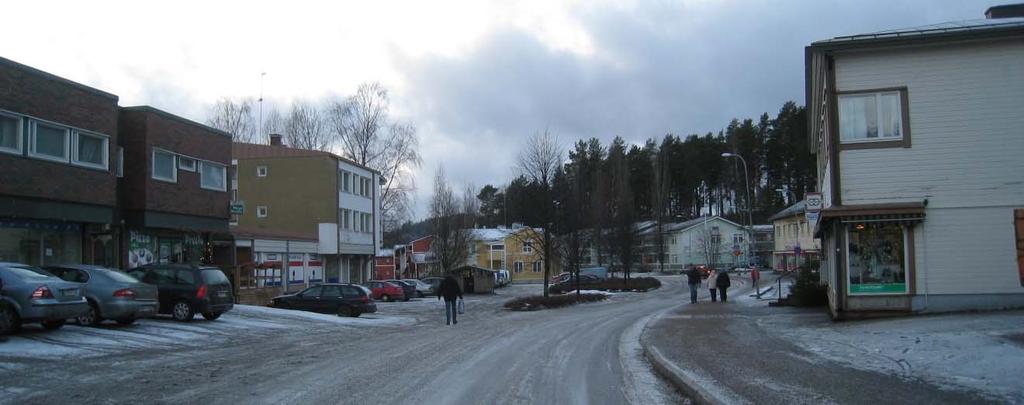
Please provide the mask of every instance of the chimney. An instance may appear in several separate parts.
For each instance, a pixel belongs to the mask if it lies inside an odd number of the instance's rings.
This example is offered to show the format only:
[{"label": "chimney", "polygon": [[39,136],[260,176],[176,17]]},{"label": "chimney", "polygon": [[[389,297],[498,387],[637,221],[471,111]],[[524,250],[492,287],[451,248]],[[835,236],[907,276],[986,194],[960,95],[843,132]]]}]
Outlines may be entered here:
[{"label": "chimney", "polygon": [[282,135],[280,134],[275,134],[273,133],[269,135],[270,137],[270,145],[275,146],[283,146],[282,139]]},{"label": "chimney", "polygon": [[986,19],[998,19],[1003,18],[1024,17],[1024,3],[1020,3],[1016,4],[1008,4],[989,7],[985,12]]}]

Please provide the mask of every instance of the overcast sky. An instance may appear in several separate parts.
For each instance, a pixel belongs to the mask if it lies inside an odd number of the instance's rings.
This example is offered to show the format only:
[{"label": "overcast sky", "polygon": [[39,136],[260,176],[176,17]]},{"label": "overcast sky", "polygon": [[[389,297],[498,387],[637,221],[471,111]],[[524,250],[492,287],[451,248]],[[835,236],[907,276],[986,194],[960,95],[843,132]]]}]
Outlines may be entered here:
[{"label": "overcast sky", "polygon": [[424,216],[434,170],[441,163],[456,186],[506,183],[514,174],[514,159],[524,138],[548,128],[567,147],[578,138],[596,136],[607,141],[618,134],[635,143],[668,133],[687,134],[721,130],[732,118],[757,118],[763,111],[774,115],[787,99],[803,104],[803,47],[814,41],[842,35],[984,17],[985,8],[1005,1],[698,1],[602,2],[507,1],[311,2],[293,0],[272,2],[182,1],[172,2],[20,1],[5,5],[0,32],[1,56],[119,95],[121,106],[146,104],[204,123],[211,104],[221,97],[259,97],[261,72],[266,72],[264,90],[267,101],[283,106],[296,99],[320,99],[351,94],[360,82],[379,81],[391,90],[395,115],[417,126],[425,163],[417,171],[417,217]]}]

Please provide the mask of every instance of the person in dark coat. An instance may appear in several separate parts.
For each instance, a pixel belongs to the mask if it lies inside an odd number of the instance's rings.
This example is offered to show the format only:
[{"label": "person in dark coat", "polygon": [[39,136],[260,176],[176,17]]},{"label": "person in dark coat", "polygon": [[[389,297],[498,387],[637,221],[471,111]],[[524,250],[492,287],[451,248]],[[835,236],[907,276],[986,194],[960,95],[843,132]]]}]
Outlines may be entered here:
[{"label": "person in dark coat", "polygon": [[731,286],[731,281],[727,271],[723,270],[724,271],[719,272],[716,279],[716,287],[718,288],[720,297],[722,302],[727,302],[727,289]]},{"label": "person in dark coat", "polygon": [[690,290],[690,294],[691,304],[696,304],[698,301],[698,289],[701,283],[701,277],[699,269],[695,267],[688,272],[687,277],[687,283]]},{"label": "person in dark coat", "polygon": [[454,277],[450,276],[446,276],[444,280],[440,284],[438,291],[438,299],[443,298],[445,303],[446,317],[446,325],[457,324],[457,303],[456,299],[462,299],[462,291]]}]

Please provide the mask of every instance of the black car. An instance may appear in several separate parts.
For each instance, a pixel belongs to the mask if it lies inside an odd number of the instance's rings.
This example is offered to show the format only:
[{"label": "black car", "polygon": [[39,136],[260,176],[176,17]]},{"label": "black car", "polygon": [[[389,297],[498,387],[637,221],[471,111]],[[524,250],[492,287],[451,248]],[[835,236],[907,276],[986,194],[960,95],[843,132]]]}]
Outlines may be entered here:
[{"label": "black car", "polygon": [[411,297],[418,296],[416,289],[416,285],[402,280],[390,279],[386,281],[399,286],[403,288],[404,296],[404,301],[409,301]]},{"label": "black car", "polygon": [[191,321],[197,312],[208,320],[215,320],[222,314],[233,308],[234,300],[231,283],[219,268],[190,264],[151,264],[132,269],[127,273],[145,283],[155,285],[158,289],[159,306],[158,313],[171,314],[176,321]]},{"label": "black car", "polygon": [[277,308],[292,309],[323,313],[332,313],[343,316],[357,317],[364,313],[375,313],[377,308],[367,290],[360,286],[351,284],[339,284],[331,283],[310,287],[298,293],[280,296],[272,298],[272,305]]}]

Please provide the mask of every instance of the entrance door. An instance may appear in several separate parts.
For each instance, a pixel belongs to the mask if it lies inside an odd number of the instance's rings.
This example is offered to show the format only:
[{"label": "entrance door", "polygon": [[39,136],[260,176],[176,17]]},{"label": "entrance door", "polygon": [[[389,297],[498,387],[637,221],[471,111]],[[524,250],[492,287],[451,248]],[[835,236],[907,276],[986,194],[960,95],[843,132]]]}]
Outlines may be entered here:
[{"label": "entrance door", "polygon": [[464,291],[466,293],[475,293],[474,278],[470,275],[465,277],[464,277],[463,281]]}]

